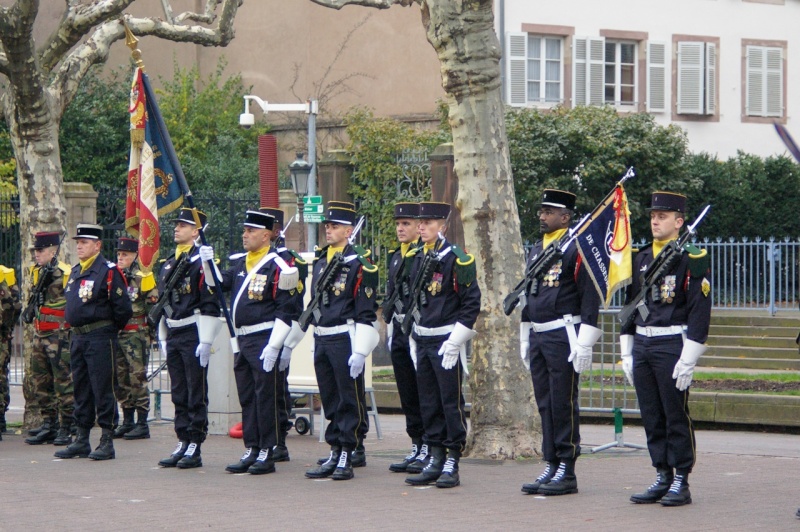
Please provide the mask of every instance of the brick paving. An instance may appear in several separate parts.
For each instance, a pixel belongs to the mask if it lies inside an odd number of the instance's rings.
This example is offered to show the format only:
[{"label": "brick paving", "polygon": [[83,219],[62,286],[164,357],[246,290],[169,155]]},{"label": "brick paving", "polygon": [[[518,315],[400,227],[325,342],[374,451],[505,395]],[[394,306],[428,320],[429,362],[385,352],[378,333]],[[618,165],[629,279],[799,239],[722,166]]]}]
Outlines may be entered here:
[{"label": "brick paving", "polygon": [[[730,530],[744,526],[776,531],[799,525],[794,515],[800,501],[797,479],[800,462],[800,436],[740,432],[698,431],[698,464],[690,480],[694,504],[679,509],[629,504],[628,496],[652,483],[654,475],[645,450],[615,449],[588,455],[587,448],[614,440],[612,425],[583,425],[584,455],[577,463],[580,494],[550,498],[522,495],[519,487],[537,476],[542,466],[537,460],[497,462],[464,459],[461,468],[462,486],[451,490],[406,487],[403,475],[388,472],[388,465],[405,454],[407,443],[401,416],[381,415],[384,440],[377,440],[373,431],[367,439],[368,467],[356,469],[356,478],[350,481],[308,480],[302,473],[328,450],[315,436],[292,433],[288,440],[292,461],[279,464],[277,473],[262,476],[232,475],[223,471],[226,464],[236,461],[243,450],[241,441],[224,436],[210,436],[202,449],[205,467],[193,470],[161,469],[155,464],[173,450],[176,441],[170,423],[153,423],[151,440],[115,442],[117,460],[96,463],[87,459],[59,460],[53,458],[54,446],[27,446],[22,434],[4,434],[0,447],[0,530],[54,529],[91,531],[96,530],[272,530],[283,528],[298,530],[528,530],[541,527],[551,530]],[[625,441],[644,444],[642,427],[625,427]],[[11,422],[22,415],[17,407],[9,413]],[[99,428],[92,431],[92,446],[99,440]]]}]

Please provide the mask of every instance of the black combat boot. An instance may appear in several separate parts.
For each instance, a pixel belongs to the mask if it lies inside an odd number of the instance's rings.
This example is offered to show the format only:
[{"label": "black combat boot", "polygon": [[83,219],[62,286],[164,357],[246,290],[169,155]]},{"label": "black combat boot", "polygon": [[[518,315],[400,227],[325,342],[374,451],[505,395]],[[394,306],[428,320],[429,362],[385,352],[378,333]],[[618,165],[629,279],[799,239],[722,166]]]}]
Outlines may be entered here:
[{"label": "black combat boot", "polygon": [[144,409],[137,409],[137,422],[129,432],[123,436],[125,440],[149,439],[150,435],[149,426],[147,421],[148,411]]},{"label": "black combat boot", "polygon": [[134,414],[135,410],[131,408],[123,408],[123,422],[113,433],[113,438],[117,439],[121,438],[128,433],[134,428]]},{"label": "black combat boot", "polygon": [[52,443],[56,446],[64,446],[68,445],[72,443],[72,439],[71,435],[73,430],[74,420],[71,418],[62,417],[62,422],[60,428],[58,429],[56,437]]},{"label": "black combat boot", "polygon": [[42,428],[36,435],[25,439],[25,443],[32,445],[50,444],[56,439],[59,426],[55,420],[48,419],[43,423]]},{"label": "black combat boot", "polygon": [[90,429],[79,427],[76,428],[76,440],[65,448],[58,451],[54,454],[55,457],[64,459],[79,458],[87,458],[92,451],[89,439]]},{"label": "black combat boot", "polygon": [[401,462],[390,464],[389,470],[393,472],[406,472],[409,465],[414,462],[419,454],[422,443],[421,439],[416,439],[412,441],[412,446],[410,452]]},{"label": "black combat boot", "polygon": [[44,422],[43,424],[28,430],[28,435],[31,436],[35,436],[40,432],[41,432],[44,426]]},{"label": "black combat boot", "polygon": [[558,469],[552,479],[546,484],[539,485],[538,494],[550,496],[571,494],[578,493],[577,479],[574,470],[575,460],[564,460],[560,462]]},{"label": "black combat boot", "polygon": [[259,453],[259,449],[255,447],[251,447],[246,449],[246,450],[240,459],[237,463],[230,464],[224,469],[228,472],[233,473],[245,473],[255,462]]},{"label": "black combat boot", "polygon": [[5,410],[3,410],[0,414],[0,438],[2,437],[2,433],[7,431],[7,425],[5,415]]},{"label": "black combat boot", "polygon": [[445,451],[445,447],[438,447],[432,446],[428,449],[430,451],[428,464],[419,475],[410,476],[405,479],[405,483],[409,484],[413,486],[427,485],[435,483],[441,475],[444,467]]},{"label": "black combat boot", "polygon": [[90,459],[98,461],[115,459],[115,451],[113,445],[114,430],[110,428],[103,428],[99,444],[92,453],[88,456]]},{"label": "black combat boot", "polygon": [[407,467],[405,472],[409,474],[420,474],[424,468],[428,465],[430,458],[429,448],[427,444],[422,444],[419,450],[417,457]]},{"label": "black combat boot", "polygon": [[437,480],[435,484],[437,488],[452,488],[460,485],[459,470],[459,463],[461,455],[460,451],[449,449],[447,458],[444,464],[441,475]]},{"label": "black combat boot", "polygon": [[275,463],[272,457],[269,449],[262,449],[259,454],[254,464],[251,465],[247,471],[251,474],[258,475],[272,473],[276,471]]},{"label": "black combat boot", "polygon": [[308,478],[325,478],[330,476],[333,474],[337,467],[341,452],[341,448],[335,447],[331,447],[330,455],[326,461],[315,468],[307,470],[304,475]]},{"label": "black combat boot", "polygon": [[163,467],[175,467],[178,463],[183,457],[189,445],[189,441],[185,440],[180,440],[172,454],[167,458],[160,460],[158,464]]},{"label": "black combat boot", "polygon": [[190,442],[182,458],[178,462],[176,466],[180,469],[186,469],[202,467],[201,448],[201,443],[197,442]]},{"label": "black combat boot", "polygon": [[348,480],[354,478],[353,466],[353,451],[344,448],[340,454],[336,468],[332,475],[333,480]]},{"label": "black combat boot", "polygon": [[682,506],[692,503],[691,495],[689,490],[688,473],[683,474],[679,474],[676,472],[671,485],[666,494],[661,498],[660,502],[662,506]]},{"label": "black combat boot", "polygon": [[537,477],[533,483],[529,483],[523,484],[521,491],[527,494],[536,494],[541,486],[542,485],[547,483],[552,479],[559,467],[559,462],[547,462],[545,470]]},{"label": "black combat boot", "polygon": [[361,442],[351,453],[350,458],[352,467],[355,468],[360,467],[364,467],[367,465],[365,449]]},{"label": "black combat boot", "polygon": [[273,449],[272,458],[274,462],[290,462],[290,457],[288,449],[286,445],[278,444]]},{"label": "black combat boot", "polygon": [[630,497],[630,501],[637,504],[652,504],[657,502],[663,498],[667,493],[673,480],[673,472],[671,468],[668,469],[657,469],[657,473],[656,482],[651,485],[647,490],[642,493],[638,493],[634,494]]}]

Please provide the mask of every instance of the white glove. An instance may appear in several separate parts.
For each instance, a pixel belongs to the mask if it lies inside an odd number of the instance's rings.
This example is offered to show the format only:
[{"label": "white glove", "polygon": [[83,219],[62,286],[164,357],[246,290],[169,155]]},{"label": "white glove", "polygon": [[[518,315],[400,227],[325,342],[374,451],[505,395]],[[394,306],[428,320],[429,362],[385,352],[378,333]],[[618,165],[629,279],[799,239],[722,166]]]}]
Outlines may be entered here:
[{"label": "white glove", "polygon": [[266,345],[262,351],[260,358],[263,362],[263,368],[265,372],[271,372],[273,369],[277,361],[280,354],[280,350],[270,346],[271,345]]},{"label": "white glove", "polygon": [[214,261],[214,252],[213,247],[209,246],[199,246],[199,255],[202,261],[206,262],[207,261]]},{"label": "white glove", "polygon": [[409,353],[412,360],[415,370],[417,369],[417,346],[416,342],[410,334],[409,336]]},{"label": "white glove", "polygon": [[579,330],[578,336],[575,348],[570,354],[567,362],[572,362],[575,372],[580,373],[591,368],[592,360],[592,347],[602,335],[602,330],[585,324],[581,324]]},{"label": "white glove", "polygon": [[211,344],[205,343],[199,343],[196,349],[195,356],[199,358],[199,362],[201,367],[207,367],[210,359],[211,353]]},{"label": "white glove", "polygon": [[358,353],[352,353],[348,361],[348,365],[350,366],[350,374],[351,378],[356,379],[363,372],[365,364],[366,356]]},{"label": "white glove", "polygon": [[634,387],[633,372],[633,365],[632,352],[634,339],[634,335],[626,334],[624,335],[620,335],[620,346],[622,366],[623,371],[630,385]]},{"label": "white glove", "polygon": [[686,390],[692,382],[694,369],[697,361],[707,348],[707,346],[691,340],[685,339],[681,355],[675,366],[673,373],[672,378],[676,380],[676,388],[681,391]]},{"label": "white glove", "polygon": [[278,369],[278,371],[282,372],[286,370],[289,366],[293,349],[289,347],[285,346],[282,349]]},{"label": "white glove", "polygon": [[443,357],[442,362],[442,368],[446,370],[452,369],[456,364],[459,358],[461,348],[468,341],[476,335],[476,332],[457,322],[453,330],[446,341],[442,345],[437,353]]},{"label": "white glove", "polygon": [[530,371],[530,332],[532,328],[532,324],[529,322],[520,322],[520,357],[526,369]]},{"label": "white glove", "polygon": [[387,324],[386,335],[387,342],[386,344],[389,351],[391,352],[394,325],[393,324],[394,320],[392,319],[388,325]]},{"label": "white glove", "polygon": [[157,337],[159,342],[159,346],[162,356],[166,357],[167,349],[167,341],[168,329],[166,324],[166,320],[163,316],[159,322],[157,330]]},{"label": "white glove", "polygon": [[165,341],[159,341],[159,348],[162,356],[166,356],[167,352],[167,342]]}]

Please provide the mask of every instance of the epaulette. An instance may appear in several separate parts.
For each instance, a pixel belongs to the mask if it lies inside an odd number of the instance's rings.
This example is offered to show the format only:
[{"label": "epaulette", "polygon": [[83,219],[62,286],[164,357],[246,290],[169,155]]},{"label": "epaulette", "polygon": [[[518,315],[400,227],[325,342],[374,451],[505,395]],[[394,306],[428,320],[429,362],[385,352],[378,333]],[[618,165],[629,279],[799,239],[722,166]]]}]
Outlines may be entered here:
[{"label": "epaulette", "polygon": [[16,284],[16,280],[15,271],[13,268],[10,268],[0,265],[0,283],[5,282],[10,287]]},{"label": "epaulette", "polygon": [[424,249],[424,244],[419,244],[421,245],[414,246],[410,246],[405,255],[404,258],[414,258],[419,251],[423,249]]},{"label": "epaulette", "polygon": [[688,254],[690,260],[689,263],[689,269],[691,277],[696,278],[704,277],[708,272],[710,265],[710,257],[705,249],[698,248],[698,247],[691,243],[686,243],[683,248]]},{"label": "epaulette", "polygon": [[321,248],[319,246],[315,246],[314,250],[315,256],[313,260],[314,263],[327,253],[327,248],[330,246],[325,246]]},{"label": "epaulette", "polygon": [[359,255],[358,259],[362,266],[362,283],[366,286],[374,289],[377,287],[379,280],[379,270],[377,265],[371,263],[367,257]]},{"label": "epaulette", "polygon": [[301,281],[305,280],[308,274],[308,263],[303,258],[300,254],[293,250],[289,249],[288,252],[294,259],[295,266],[297,267],[299,273],[299,277]]},{"label": "epaulette", "polygon": [[638,253],[646,250],[652,247],[652,242],[649,242],[637,248],[633,248],[632,251],[634,253]]},{"label": "epaulette", "polygon": [[451,245],[451,250],[456,256],[456,264],[455,271],[457,283],[459,284],[468,286],[476,280],[477,274],[474,256],[467,253],[458,246],[456,245]]},{"label": "epaulette", "polygon": [[354,250],[360,257],[364,257],[369,258],[371,254],[371,250],[369,248],[365,248],[359,245],[353,245]]},{"label": "epaulette", "polygon": [[246,256],[246,252],[241,252],[243,253],[239,253],[233,254],[229,256],[229,260],[237,260],[245,256]]}]

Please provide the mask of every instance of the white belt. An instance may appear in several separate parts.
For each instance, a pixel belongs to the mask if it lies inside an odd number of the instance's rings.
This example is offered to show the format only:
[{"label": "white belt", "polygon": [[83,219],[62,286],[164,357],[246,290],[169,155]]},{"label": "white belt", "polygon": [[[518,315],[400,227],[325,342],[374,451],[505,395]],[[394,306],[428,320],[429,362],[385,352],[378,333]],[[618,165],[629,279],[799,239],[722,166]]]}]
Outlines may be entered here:
[{"label": "white belt", "polygon": [[398,323],[402,324],[404,320],[406,315],[404,314],[395,314],[394,317],[394,321],[395,319]]},{"label": "white belt", "polygon": [[314,336],[328,336],[337,334],[350,333],[350,324],[344,324],[342,325],[332,327],[327,327],[315,326],[314,331]]},{"label": "white belt", "polygon": [[167,325],[170,329],[183,327],[186,326],[191,325],[196,323],[197,319],[196,315],[193,315],[186,318],[178,320],[168,319],[165,320]]},{"label": "white belt", "polygon": [[680,325],[672,325],[674,326],[660,327],[648,327],[636,326],[636,332],[637,334],[649,337],[655,337],[677,335],[683,335],[688,327]]},{"label": "white belt", "polygon": [[274,321],[270,321],[268,322],[264,322],[253,325],[239,327],[235,329],[236,336],[243,336],[260,332],[265,330],[272,329],[274,325]]},{"label": "white belt", "polygon": [[446,335],[453,331],[455,327],[455,324],[447,325],[439,327],[432,328],[424,327],[420,326],[415,323],[413,327],[413,331],[419,336],[441,336]]},{"label": "white belt", "polygon": [[569,320],[562,318],[543,323],[532,323],[532,327],[535,332],[540,333],[554,330],[566,327],[568,323],[572,325],[581,323],[581,319],[580,316],[575,316]]}]

